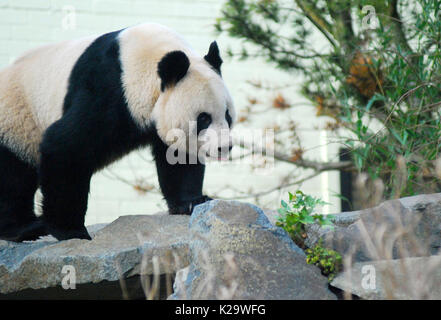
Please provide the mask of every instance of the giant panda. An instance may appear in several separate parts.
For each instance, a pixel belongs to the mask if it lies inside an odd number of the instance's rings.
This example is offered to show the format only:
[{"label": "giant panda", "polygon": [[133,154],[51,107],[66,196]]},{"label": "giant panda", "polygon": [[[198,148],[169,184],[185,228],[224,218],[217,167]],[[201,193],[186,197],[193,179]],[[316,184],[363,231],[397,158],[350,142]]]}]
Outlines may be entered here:
[{"label": "giant panda", "polygon": [[[201,57],[175,32],[162,25],[147,23],[93,37],[47,45],[28,52],[0,72],[0,239],[15,241],[33,240],[42,235],[51,234],[59,240],[75,238],[91,239],[84,225],[91,177],[95,172],[137,148],[150,145],[155,161],[160,188],[171,214],[191,214],[193,206],[211,199],[202,194],[205,166],[202,160],[174,163],[168,161],[167,153],[174,144],[174,153],[184,151],[187,158],[193,153],[187,149],[190,138],[196,138],[198,152],[208,139],[201,139],[209,130],[223,136],[232,128],[235,116],[233,102],[221,76],[222,61],[216,42],[211,43],[207,54]],[[210,139],[208,151],[202,154],[209,157],[228,154],[232,146],[229,139]],[[41,218],[34,214],[34,194],[39,186],[43,196]],[[168,133],[176,128],[186,133],[184,139],[168,139]]]}]

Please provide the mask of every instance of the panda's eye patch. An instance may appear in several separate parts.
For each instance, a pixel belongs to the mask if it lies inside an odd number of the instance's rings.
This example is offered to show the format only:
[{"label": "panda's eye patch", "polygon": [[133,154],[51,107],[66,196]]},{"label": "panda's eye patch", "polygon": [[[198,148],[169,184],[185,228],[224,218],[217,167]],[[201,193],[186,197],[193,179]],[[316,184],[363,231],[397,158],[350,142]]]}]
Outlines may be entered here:
[{"label": "panda's eye patch", "polygon": [[232,118],[229,113],[229,110],[227,109],[225,116],[227,122],[229,127],[231,127],[232,122]]},{"label": "panda's eye patch", "polygon": [[197,133],[199,136],[199,133],[203,130],[207,129],[210,125],[212,121],[212,119],[211,115],[205,112],[203,112],[199,114],[197,118]]}]

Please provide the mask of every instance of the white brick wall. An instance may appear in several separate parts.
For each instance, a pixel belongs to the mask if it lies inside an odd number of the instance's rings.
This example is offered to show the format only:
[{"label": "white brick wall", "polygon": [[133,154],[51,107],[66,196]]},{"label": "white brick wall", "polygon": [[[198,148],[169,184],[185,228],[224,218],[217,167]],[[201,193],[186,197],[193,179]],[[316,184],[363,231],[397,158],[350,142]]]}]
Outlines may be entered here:
[{"label": "white brick wall", "polygon": [[[202,54],[206,52],[211,41],[215,39],[212,25],[220,13],[222,1],[214,0],[90,0],[0,0],[0,68],[4,67],[27,50],[42,44],[112,31],[142,22],[157,22],[167,25],[182,34],[192,46]],[[86,219],[87,224],[111,221],[123,214],[149,214],[166,208],[159,194],[150,193],[142,194],[130,186],[112,178],[108,169],[93,176],[88,213]],[[283,164],[277,167],[272,174],[265,176],[254,174],[248,165],[223,165],[211,164],[207,166],[205,188],[208,193],[219,193],[226,197],[235,195],[222,191],[227,184],[241,191],[247,191],[251,186],[255,190],[266,190],[279,183],[280,177],[292,167]],[[292,82],[293,78],[260,61],[230,61],[224,58],[223,76],[232,93],[238,109],[244,106],[247,98],[255,93],[245,81],[250,80],[270,81],[274,84]],[[315,118],[313,109],[296,107],[287,114],[274,114],[274,120],[283,119],[289,116],[301,123],[303,142],[306,147],[311,148],[307,155],[318,160],[324,155],[330,157],[334,148],[313,148],[325,143],[317,131],[313,129],[316,124],[324,122]],[[110,171],[130,181],[139,176],[148,177],[150,182],[157,184],[153,162],[144,162],[135,152],[111,167]],[[339,178],[336,173],[328,173],[320,176],[302,185],[303,191],[320,196],[334,204],[327,211],[339,211],[338,199],[329,196],[338,191]],[[217,39],[222,51],[226,49],[229,44],[238,47],[239,43],[223,35]],[[281,90],[293,103],[303,99],[295,93],[295,89]],[[277,195],[265,198],[265,203],[269,206],[276,207],[280,201]],[[68,14],[71,8],[75,9],[75,19],[70,20]],[[147,150],[139,151],[144,158],[152,159]],[[65,28],[67,22],[74,22],[73,28]],[[255,122],[254,127],[262,126],[261,122]],[[266,99],[269,100],[274,94],[268,93]]]}]

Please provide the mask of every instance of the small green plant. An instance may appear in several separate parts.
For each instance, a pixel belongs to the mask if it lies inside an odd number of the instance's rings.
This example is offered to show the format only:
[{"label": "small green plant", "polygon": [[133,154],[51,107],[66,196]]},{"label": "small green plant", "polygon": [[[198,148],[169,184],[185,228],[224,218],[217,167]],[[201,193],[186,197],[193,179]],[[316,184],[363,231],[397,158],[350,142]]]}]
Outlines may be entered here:
[{"label": "small green plant", "polygon": [[290,236],[297,245],[303,249],[305,248],[304,242],[307,236],[305,227],[309,224],[317,223],[321,226],[332,226],[332,220],[333,216],[329,215],[326,216],[314,213],[316,206],[327,204],[320,199],[304,194],[302,191],[298,190],[295,194],[289,193],[289,199],[288,203],[283,200],[281,202],[281,207],[278,211],[279,215],[276,225],[282,228],[289,233]]},{"label": "small green plant", "polygon": [[322,272],[322,274],[327,276],[330,283],[333,280],[336,274],[341,270],[342,264],[342,259],[341,255],[337,252],[333,250],[329,249],[323,247],[322,239],[320,239],[316,245],[312,248],[306,249],[307,256],[306,261],[308,264],[312,264],[320,268]]}]

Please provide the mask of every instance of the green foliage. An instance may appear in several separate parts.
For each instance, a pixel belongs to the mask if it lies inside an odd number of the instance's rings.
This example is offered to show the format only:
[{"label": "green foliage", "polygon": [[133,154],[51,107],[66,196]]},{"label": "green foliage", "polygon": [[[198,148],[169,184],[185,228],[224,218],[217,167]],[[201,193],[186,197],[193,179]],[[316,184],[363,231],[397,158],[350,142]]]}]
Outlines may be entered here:
[{"label": "green foliage", "polygon": [[333,250],[322,247],[324,246],[321,238],[316,245],[312,248],[306,249],[307,256],[306,261],[308,264],[312,264],[320,268],[322,272],[322,274],[327,276],[330,283],[335,276],[342,268],[342,259],[341,255],[337,252]]},{"label": "green foliage", "polygon": [[329,215],[325,216],[320,214],[314,213],[317,207],[315,206],[327,204],[319,199],[313,197],[309,195],[305,195],[302,191],[298,190],[295,194],[289,193],[289,202],[281,201],[281,208],[278,209],[279,216],[276,225],[283,228],[290,236],[299,247],[304,248],[304,240],[306,237],[305,226],[309,224],[317,223],[321,226],[332,226],[332,220],[333,216]]},{"label": "green foliage", "polygon": [[[340,137],[342,147],[349,149],[356,170],[368,173],[372,180],[379,178],[385,183],[384,198],[392,198],[426,192],[441,192],[441,182],[436,173],[435,161],[441,153],[441,2],[430,0],[375,1],[367,0],[346,1],[300,0],[291,1],[261,0],[227,0],[223,8],[222,15],[217,21],[215,29],[244,41],[241,52],[230,51],[230,55],[245,59],[261,57],[275,66],[293,74],[300,73],[305,80],[301,91],[316,107],[318,116],[328,116],[331,121],[328,127]],[[374,15],[369,17],[363,9],[367,4],[375,9]]]},{"label": "green foliage", "polygon": [[298,246],[305,250],[307,256],[306,261],[309,264],[313,264],[320,268],[323,274],[327,276],[330,282],[333,278],[341,269],[342,259],[340,254],[336,251],[324,248],[321,238],[313,248],[306,248],[304,241],[307,236],[305,231],[305,226],[309,224],[317,223],[321,226],[333,227],[332,219],[335,218],[331,215],[324,216],[315,212],[317,206],[327,204],[319,199],[303,193],[299,189],[295,194],[289,193],[289,202],[281,201],[281,207],[278,211],[280,215],[277,220],[276,225],[284,229]]}]

